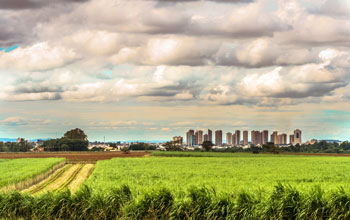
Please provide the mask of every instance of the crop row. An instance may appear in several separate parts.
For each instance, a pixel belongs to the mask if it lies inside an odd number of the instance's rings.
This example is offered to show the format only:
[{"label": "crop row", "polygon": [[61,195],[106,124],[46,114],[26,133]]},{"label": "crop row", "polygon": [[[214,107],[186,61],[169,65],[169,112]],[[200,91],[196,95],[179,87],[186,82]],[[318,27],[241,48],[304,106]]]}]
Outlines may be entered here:
[{"label": "crop row", "polygon": [[268,197],[262,197],[258,194],[252,194],[245,192],[234,194],[218,194],[213,190],[206,188],[190,188],[183,199],[176,199],[173,193],[167,189],[161,188],[154,190],[143,195],[139,199],[135,199],[128,186],[113,189],[109,194],[93,193],[89,187],[82,187],[76,194],[71,194],[69,190],[53,193],[46,193],[35,197],[28,194],[22,194],[15,192],[0,195],[0,219],[120,219],[235,219],[350,219],[350,196],[342,188],[325,194],[320,187],[316,187],[309,191],[299,191],[291,186],[278,184]]},{"label": "crop row", "polygon": [[74,172],[61,186],[56,189],[56,191],[59,191],[64,189],[65,188],[75,179],[82,169],[84,165],[82,164],[80,164],[80,165]]},{"label": "crop row", "polygon": [[65,166],[50,178],[46,181],[41,184],[30,191],[30,193],[34,194],[38,192],[43,190],[44,189],[49,185],[54,182],[65,172],[73,165],[70,164]]}]

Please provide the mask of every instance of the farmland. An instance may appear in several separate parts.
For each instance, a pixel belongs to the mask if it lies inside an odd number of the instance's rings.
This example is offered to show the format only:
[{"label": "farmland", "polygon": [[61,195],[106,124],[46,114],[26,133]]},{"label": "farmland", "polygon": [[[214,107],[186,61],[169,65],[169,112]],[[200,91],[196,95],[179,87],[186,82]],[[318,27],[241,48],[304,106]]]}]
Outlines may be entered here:
[{"label": "farmland", "polygon": [[[285,156],[266,154],[267,155],[210,153],[211,157],[159,157],[137,158],[114,159],[106,161],[101,161],[97,164],[94,172],[87,182],[88,186],[98,191],[107,191],[117,184],[130,186],[133,192],[137,194],[142,194],[154,188],[167,188],[179,196],[183,195],[192,186],[214,188],[218,192],[223,192],[227,193],[245,191],[254,191],[271,192],[277,183],[289,184],[303,190],[315,186],[319,186],[327,190],[336,189],[341,186],[346,187],[350,185],[350,157],[326,157],[304,156]],[[201,153],[195,153],[196,156]],[[219,155],[215,158],[213,155]]]},{"label": "farmland", "polygon": [[[11,219],[21,218],[26,219],[167,219],[321,219],[350,219],[350,157],[308,156],[234,153],[214,153],[186,152],[172,153],[154,152],[151,157],[135,158],[118,158],[98,161],[91,175],[93,164],[67,164],[60,168],[47,179],[22,192],[0,193],[0,218]],[[0,164],[8,161],[0,159]]]},{"label": "farmland", "polygon": [[128,154],[125,154],[121,152],[45,152],[35,153],[30,152],[26,153],[0,153],[0,160],[3,159],[8,159],[31,158],[66,158],[66,160],[71,161],[75,161],[82,162],[80,161],[91,162],[95,162],[99,160],[105,160],[117,157],[141,157],[150,154],[147,152],[132,152]]},{"label": "farmland", "polygon": [[19,183],[20,182],[34,177],[52,168],[57,164],[65,160],[61,158],[51,158],[39,159],[31,158],[29,159],[20,159],[12,160],[0,159],[0,188],[13,184]]}]

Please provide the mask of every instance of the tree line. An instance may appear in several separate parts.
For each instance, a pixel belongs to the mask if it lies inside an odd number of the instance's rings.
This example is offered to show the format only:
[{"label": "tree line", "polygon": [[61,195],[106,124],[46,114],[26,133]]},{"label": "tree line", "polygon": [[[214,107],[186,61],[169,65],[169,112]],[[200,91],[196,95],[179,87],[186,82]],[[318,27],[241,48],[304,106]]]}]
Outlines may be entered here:
[{"label": "tree line", "polygon": [[15,142],[0,142],[0,152],[27,152],[34,147],[31,144],[26,141],[22,140],[19,143]]}]

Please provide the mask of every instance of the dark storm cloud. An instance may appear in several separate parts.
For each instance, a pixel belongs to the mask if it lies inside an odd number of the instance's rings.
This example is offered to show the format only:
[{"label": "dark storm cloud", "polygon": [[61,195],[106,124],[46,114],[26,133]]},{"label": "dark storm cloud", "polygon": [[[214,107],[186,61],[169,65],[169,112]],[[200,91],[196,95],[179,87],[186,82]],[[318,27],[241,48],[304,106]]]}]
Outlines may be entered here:
[{"label": "dark storm cloud", "polygon": [[148,92],[142,95],[144,96],[148,96],[165,97],[171,97],[181,93],[187,91],[193,95],[193,97],[197,97],[202,89],[202,86],[198,85],[199,84],[194,81],[181,81],[177,83],[177,84],[159,87],[158,88],[154,88],[149,92]]},{"label": "dark storm cloud", "polygon": [[3,18],[1,18],[1,11],[0,14],[0,48],[5,48],[18,44],[28,37],[26,32],[29,32],[27,31],[22,31],[22,29],[21,25],[18,25],[16,21],[10,20]]},{"label": "dark storm cloud", "polygon": [[88,1],[86,0],[0,0],[0,9],[17,10],[30,9],[34,9],[44,7],[51,4],[52,4],[73,3],[78,2],[76,3]]},{"label": "dark storm cloud", "polygon": [[38,86],[33,85],[29,86],[24,86],[17,88],[16,87],[15,93],[36,93],[53,92],[61,92],[65,91],[60,87],[54,86],[55,87],[43,86]]},{"label": "dark storm cloud", "polygon": [[173,3],[180,2],[186,2],[203,1],[211,1],[215,2],[230,3],[241,3],[239,2],[246,3],[252,2],[255,0],[147,0],[150,1],[167,2],[175,2]]},{"label": "dark storm cloud", "polygon": [[271,95],[271,97],[278,98],[297,98],[316,97],[320,97],[331,94],[334,90],[338,88],[344,87],[349,83],[343,82],[336,82],[330,83],[326,82],[328,83],[316,83],[312,85],[309,85],[308,89],[302,90],[297,90],[292,88],[286,89],[286,91],[281,92]]}]

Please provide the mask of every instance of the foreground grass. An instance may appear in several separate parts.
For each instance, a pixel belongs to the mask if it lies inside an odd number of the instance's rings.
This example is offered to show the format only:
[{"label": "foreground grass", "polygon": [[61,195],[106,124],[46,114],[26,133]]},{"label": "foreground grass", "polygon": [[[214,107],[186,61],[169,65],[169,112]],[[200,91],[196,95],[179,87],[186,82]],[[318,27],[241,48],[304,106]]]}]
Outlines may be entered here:
[{"label": "foreground grass", "polygon": [[133,194],[128,186],[124,185],[113,189],[108,193],[103,194],[93,192],[89,187],[84,187],[74,194],[67,191],[56,193],[48,193],[34,197],[27,194],[22,194],[15,192],[0,195],[0,219],[136,219],[242,219],[350,219],[350,195],[343,190],[339,189],[326,193],[319,187],[314,187],[307,191],[300,191],[288,185],[275,185],[268,197],[261,197],[260,194],[248,193],[243,191],[235,193],[217,193],[214,189],[192,187],[187,190],[184,199],[177,200],[173,192],[165,188],[159,188],[146,193],[138,197]]},{"label": "foreground grass", "polygon": [[57,164],[64,161],[66,159],[58,158],[28,158],[24,159],[0,159],[0,188],[4,187],[9,185],[18,183],[34,177],[52,168]]}]

